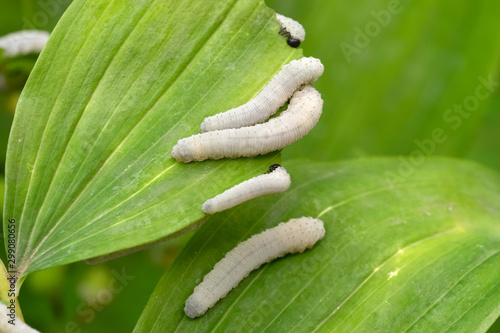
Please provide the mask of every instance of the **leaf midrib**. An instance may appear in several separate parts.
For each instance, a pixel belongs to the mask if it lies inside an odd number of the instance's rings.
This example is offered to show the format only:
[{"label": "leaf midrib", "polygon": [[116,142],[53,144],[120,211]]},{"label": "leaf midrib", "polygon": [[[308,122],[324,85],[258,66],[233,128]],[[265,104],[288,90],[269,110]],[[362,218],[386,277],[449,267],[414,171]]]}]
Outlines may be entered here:
[{"label": "leaf midrib", "polygon": [[[158,102],[178,80],[197,56],[210,40],[214,32],[218,30],[223,24],[238,1],[234,0],[231,6],[224,17],[217,26],[213,28],[211,33],[207,33],[208,38],[204,42],[200,42],[198,49],[193,52],[191,57],[188,59],[187,64],[179,73],[162,95],[157,100],[155,104],[148,110],[120,144],[117,149],[115,149],[105,163],[112,157],[131,134],[146,117]],[[75,203],[83,192],[83,190],[87,188],[89,184],[93,181],[103,168],[101,167],[91,180],[87,184],[75,201],[69,207],[62,216],[42,239],[25,261],[20,264],[19,275],[22,276],[25,267],[27,267],[35,255],[38,250],[61,222],[66,214]],[[147,7],[145,11],[142,14],[139,20],[135,23],[134,28],[130,30],[130,32],[120,47],[118,51],[111,60],[106,69],[105,73],[106,73],[121,48],[136,29],[138,25],[153,6],[152,5]],[[102,81],[101,80],[94,90],[93,95]],[[29,250],[30,246],[28,242],[27,250]],[[159,0],[154,0],[153,4],[157,2]],[[65,151],[65,153],[68,146],[67,144]],[[186,117],[186,113],[183,117]]]}]

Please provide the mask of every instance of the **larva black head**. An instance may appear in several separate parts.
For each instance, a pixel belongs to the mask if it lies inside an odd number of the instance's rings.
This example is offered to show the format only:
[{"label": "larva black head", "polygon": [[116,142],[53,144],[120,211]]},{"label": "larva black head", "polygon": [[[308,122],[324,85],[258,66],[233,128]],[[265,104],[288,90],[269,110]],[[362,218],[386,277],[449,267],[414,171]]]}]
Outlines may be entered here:
[{"label": "larva black head", "polygon": [[300,41],[300,40],[293,38],[289,37],[291,38],[287,38],[287,44],[292,47],[295,48],[299,47],[301,42]]},{"label": "larva black head", "polygon": [[274,171],[275,170],[281,166],[278,164],[272,164],[274,165],[270,166],[268,173],[270,173]]}]

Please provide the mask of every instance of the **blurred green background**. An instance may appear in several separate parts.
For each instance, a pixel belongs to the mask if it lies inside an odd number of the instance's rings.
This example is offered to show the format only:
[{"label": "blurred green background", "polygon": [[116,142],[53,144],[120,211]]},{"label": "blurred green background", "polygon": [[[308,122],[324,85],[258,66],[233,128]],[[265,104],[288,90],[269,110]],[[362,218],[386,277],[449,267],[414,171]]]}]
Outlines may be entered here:
[{"label": "blurred green background", "polygon": [[[427,0],[411,1],[267,0],[267,4],[278,12],[300,21],[308,33],[302,46],[305,55],[320,58],[325,66],[325,73],[315,86],[322,94],[325,101],[324,113],[319,125],[304,139],[283,151],[283,160],[306,157],[321,160],[333,160],[372,155],[387,155],[406,156],[421,150],[419,143],[427,142],[438,128],[447,136],[443,143],[435,143],[429,155],[443,155],[470,159],[500,171],[500,93],[487,91],[481,83],[491,77],[497,81],[500,50],[500,3],[490,0],[467,0],[459,2]],[[94,266],[77,263],[36,273],[28,277],[21,291],[20,302],[26,321],[32,326],[44,332],[61,332],[76,327],[75,332],[131,332],[158,280],[189,238],[189,234],[169,243],[103,264]],[[27,28],[33,28],[51,31],[71,0],[0,0],[0,35]],[[8,77],[9,89],[0,92],[0,176],[3,180],[6,145],[16,103],[23,85],[35,61],[36,55],[12,59],[0,59],[0,71]],[[123,268],[133,278],[121,292],[113,295],[108,304],[95,304],[95,298]],[[489,332],[500,331],[499,321]],[[488,98],[478,98],[478,89],[483,94]]]}]

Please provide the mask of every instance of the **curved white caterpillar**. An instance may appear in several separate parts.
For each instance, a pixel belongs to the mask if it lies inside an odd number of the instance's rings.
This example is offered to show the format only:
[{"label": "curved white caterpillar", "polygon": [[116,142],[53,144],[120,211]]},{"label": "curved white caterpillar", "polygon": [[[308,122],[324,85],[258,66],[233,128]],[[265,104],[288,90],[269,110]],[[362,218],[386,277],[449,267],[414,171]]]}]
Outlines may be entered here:
[{"label": "curved white caterpillar", "polygon": [[324,68],[320,60],[312,57],[304,57],[298,60],[293,60],[282,68],[270,81],[257,96],[245,104],[240,106],[204,119],[200,127],[202,133],[217,130],[248,126],[264,122],[271,116],[277,112],[279,108],[285,104],[295,91],[305,84],[312,84],[323,74]]},{"label": "curved white caterpillar", "polygon": [[8,57],[12,57],[34,53],[40,53],[44,47],[50,35],[48,32],[36,30],[23,30],[17,32],[11,33],[4,36],[0,37],[0,49],[4,49],[3,56]]},{"label": "curved white caterpillar", "polygon": [[193,161],[201,161],[209,159],[248,157],[264,154],[281,149],[290,144],[297,141],[309,132],[317,123],[322,113],[323,101],[318,91],[310,86],[305,86],[300,90],[296,91],[291,100],[288,109],[276,117],[263,124],[235,129],[228,129],[198,134],[179,140],[172,150],[172,155],[177,161],[187,163]]},{"label": "curved white caterpillar", "polygon": [[313,247],[316,242],[324,237],[325,231],[323,221],[309,217],[303,217],[296,219],[292,219],[273,228],[268,229],[239,244],[214,266],[213,270],[206,275],[203,280],[194,290],[193,294],[187,299],[184,311],[189,317],[194,318],[202,315],[213,306],[230,291],[237,286],[242,279],[248,276],[250,272],[258,268],[263,264],[290,253],[302,253],[305,249]]},{"label": "curved white caterpillar", "polygon": [[202,206],[203,213],[211,214],[222,211],[233,207],[244,202],[263,195],[285,192],[289,187],[291,183],[290,175],[287,173],[286,169],[280,166],[273,168],[274,164],[270,170],[271,172],[258,176],[243,182],[220,194],[213,198],[206,201]]},{"label": "curved white caterpillar", "polygon": [[288,45],[295,48],[299,46],[305,39],[306,32],[302,25],[298,22],[290,18],[280,14],[276,13],[276,18],[280,25],[281,29],[279,33],[284,36],[288,37],[287,40]]}]

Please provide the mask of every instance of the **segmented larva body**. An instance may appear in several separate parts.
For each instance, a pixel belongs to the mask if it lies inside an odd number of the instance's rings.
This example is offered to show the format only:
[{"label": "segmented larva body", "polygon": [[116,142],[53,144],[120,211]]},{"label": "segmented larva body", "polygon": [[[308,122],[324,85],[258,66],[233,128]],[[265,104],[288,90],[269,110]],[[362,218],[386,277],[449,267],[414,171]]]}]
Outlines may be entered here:
[{"label": "segmented larva body", "polygon": [[277,13],[276,14],[276,18],[281,27],[280,34],[289,38],[287,40],[288,45],[295,48],[299,46],[305,39],[306,32],[302,25],[298,22],[290,18]]},{"label": "segmented larva body", "polygon": [[243,182],[220,194],[213,198],[206,201],[202,206],[203,213],[211,214],[226,210],[244,202],[263,195],[285,192],[289,187],[291,183],[290,175],[287,173],[286,169],[280,166],[270,172],[253,178]]},{"label": "segmented larva body", "polygon": [[309,217],[303,217],[296,219],[292,219],[273,228],[264,231],[239,244],[214,266],[213,270],[206,275],[201,283],[195,288],[193,294],[186,300],[185,312],[189,317],[194,318],[202,315],[213,306],[230,291],[238,285],[240,281],[246,277],[254,270],[258,268],[263,264],[290,253],[302,253],[305,249],[313,247],[316,242],[324,237],[325,231],[323,221]]},{"label": "segmented larva body", "polygon": [[279,110],[293,94],[293,93],[303,85],[313,83],[324,73],[324,67],[319,59],[311,57],[305,57],[298,60],[293,60],[282,68],[270,81],[257,96],[245,104],[222,113],[217,114],[213,116],[205,118],[200,127],[202,133],[217,130],[243,127],[261,123],[265,121]]},{"label": "segmented larva body", "polygon": [[40,53],[44,47],[50,35],[48,32],[35,30],[24,30],[22,31],[16,32],[8,34],[0,38],[0,49],[3,49],[3,56],[8,57],[12,57],[34,53]]},{"label": "segmented larva body", "polygon": [[310,86],[305,86],[301,90],[297,90],[291,99],[288,109],[276,117],[263,124],[235,129],[228,129],[198,134],[179,140],[172,150],[172,155],[177,161],[187,163],[193,161],[201,161],[209,159],[248,157],[264,154],[281,149],[290,144],[297,141],[309,132],[317,123],[322,113],[323,101],[318,91]]}]

